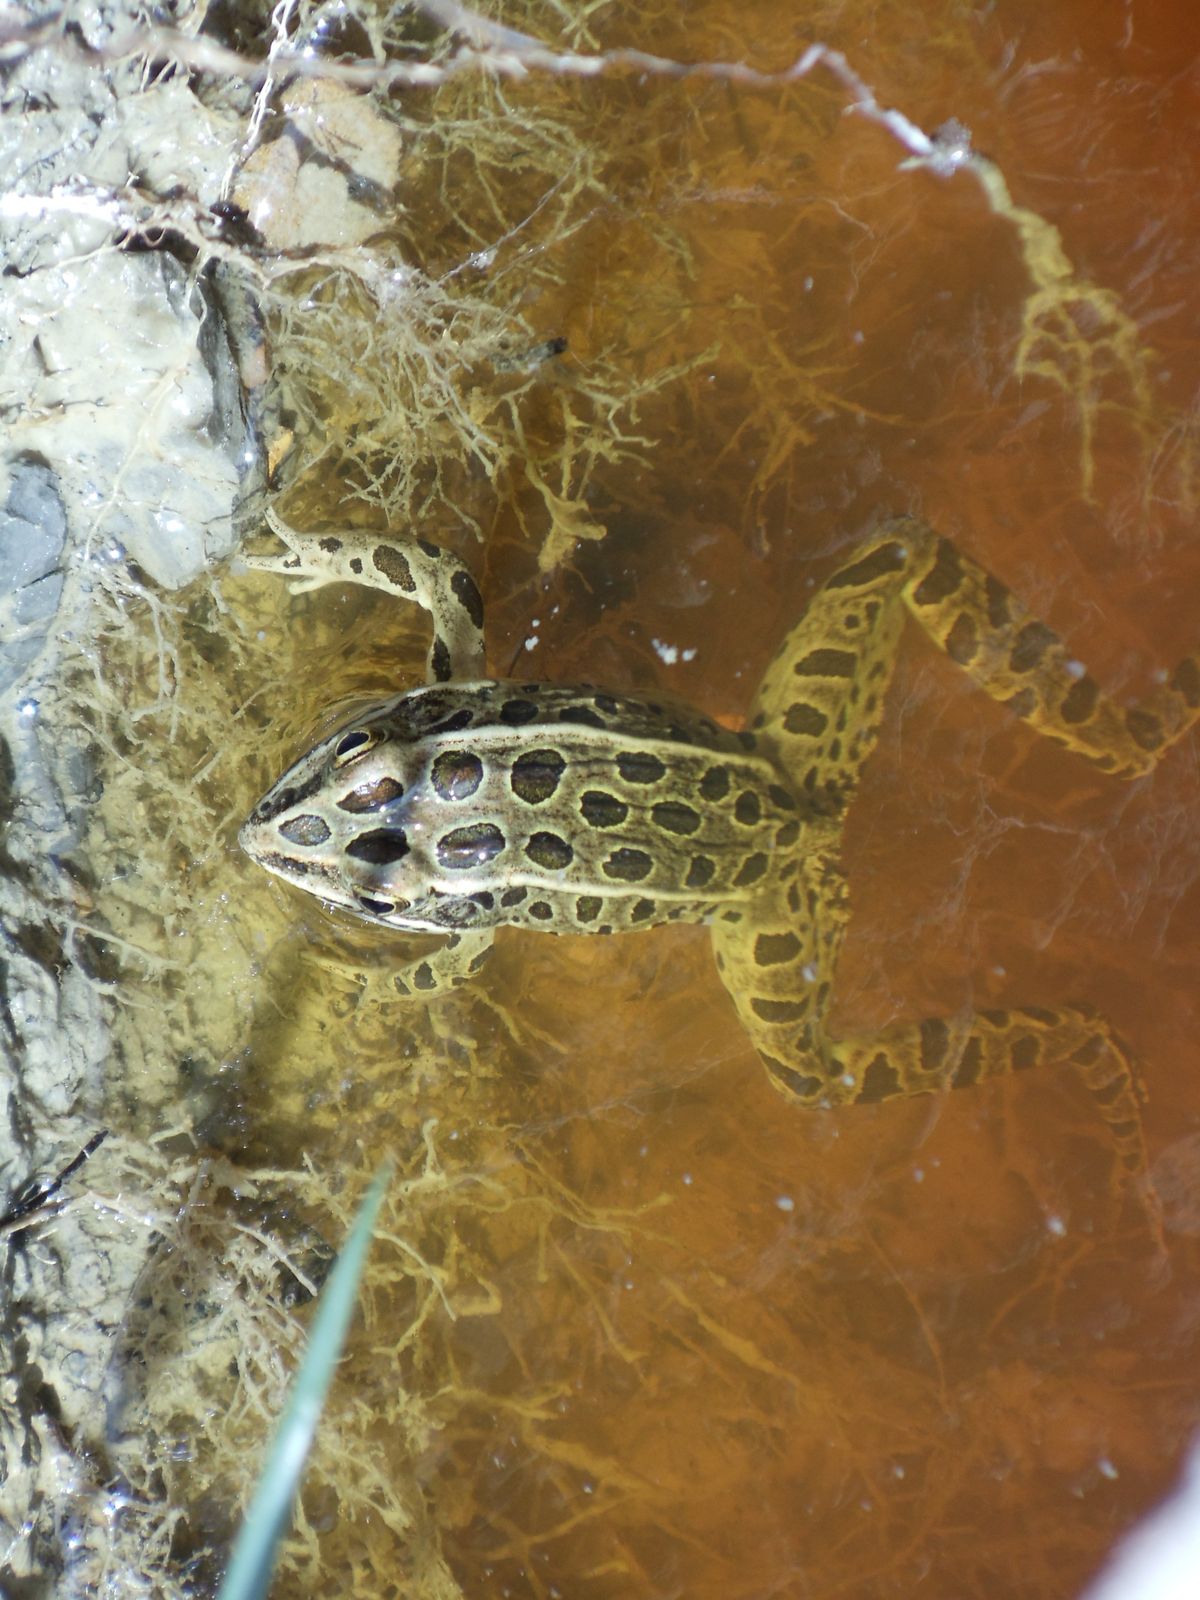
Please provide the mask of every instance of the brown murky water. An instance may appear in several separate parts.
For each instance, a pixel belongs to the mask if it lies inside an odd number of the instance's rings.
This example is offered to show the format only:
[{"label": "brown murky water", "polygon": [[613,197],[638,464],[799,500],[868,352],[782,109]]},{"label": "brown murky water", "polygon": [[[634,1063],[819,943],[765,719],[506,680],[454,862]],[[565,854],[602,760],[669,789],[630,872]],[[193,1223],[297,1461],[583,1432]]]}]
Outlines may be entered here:
[{"label": "brown murky water", "polygon": [[[1124,786],[1039,742],[912,632],[845,841],[855,908],[837,985],[836,1027],[856,1030],[975,1005],[1086,999],[1110,1016],[1145,1067],[1147,1137],[1162,1180],[1166,1255],[1138,1205],[1107,1206],[1112,1160],[1092,1104],[1064,1073],[1032,1075],[946,1098],[803,1116],[772,1093],[716,976],[704,929],[672,929],[613,941],[505,935],[477,993],[419,1021],[375,1002],[363,970],[385,983],[389,950],[256,879],[238,915],[277,918],[243,1090],[245,1149],[357,1172],[396,1152],[403,1170],[444,1173],[436,1207],[399,1206],[391,1225],[429,1269],[422,1286],[376,1287],[346,1376],[395,1465],[420,1490],[465,1594],[579,1600],[794,1596],[1062,1596],[1076,1592],[1117,1537],[1167,1487],[1200,1411],[1196,1366],[1200,1191],[1198,742],[1186,739],[1146,781]],[[688,374],[647,399],[632,430],[648,441],[627,465],[600,473],[590,500],[607,534],[539,577],[537,537],[503,511],[481,556],[495,670],[667,689],[734,723],[809,592],[880,514],[917,508],[1026,598],[1110,688],[1136,694],[1200,639],[1200,541],[1196,538],[1197,24],[1192,6],[696,6],[663,21],[631,10],[597,19],[601,42],[782,69],[816,36],[840,48],[881,99],[927,129],[958,116],[1005,173],[1016,202],[1057,230],[1074,273],[1056,303],[1030,306],[1032,260],[972,179],[899,170],[905,151],[821,73],[786,91],[629,78],[557,89],[627,141],[586,224],[561,251],[561,281],[524,308],[540,333],[566,333],[576,373],[604,352],[637,376],[685,362]],[[381,607],[326,595],[312,601],[296,727],[333,689],[347,617],[359,617],[353,663],[334,692],[417,677],[421,649]],[[368,1520],[330,1536],[330,1561],[364,1593],[397,1593],[378,1575],[411,1559],[405,1535]],[[462,249],[428,197],[427,265]],[[1030,370],[1014,376],[1018,343],[1040,314]],[[318,957],[343,971],[319,986]]]}]

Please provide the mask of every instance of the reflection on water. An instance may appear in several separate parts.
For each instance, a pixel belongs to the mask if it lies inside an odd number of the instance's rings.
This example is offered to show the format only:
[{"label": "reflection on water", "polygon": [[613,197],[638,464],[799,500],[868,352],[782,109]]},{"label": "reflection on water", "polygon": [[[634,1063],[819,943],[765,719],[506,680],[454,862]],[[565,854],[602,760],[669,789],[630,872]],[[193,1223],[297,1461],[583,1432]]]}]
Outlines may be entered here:
[{"label": "reflection on water", "polygon": [[[388,948],[247,876],[240,913],[270,929],[249,1075],[270,1105],[244,1094],[241,1152],[280,1162],[302,1149],[321,1171],[368,1171],[387,1149],[435,1182],[409,1194],[391,1221],[397,1262],[377,1282],[345,1391],[376,1412],[363,1433],[423,1495],[465,1593],[600,1600],[674,1596],[1070,1595],[1168,1480],[1195,1419],[1196,958],[1200,903],[1194,738],[1143,782],[1122,786],[1038,741],[911,632],[845,844],[855,908],[838,983],[835,1026],[856,1031],[978,1004],[1088,1000],[1110,1017],[1145,1065],[1148,1137],[1164,1182],[1165,1259],[1141,1204],[1107,1205],[1112,1158],[1089,1098],[1065,1073],[1034,1074],[942,1099],[801,1116],[772,1093],[715,975],[704,930],[670,929],[614,941],[508,934],[477,992],[417,1018],[384,1002]],[[1029,294],[1061,281],[972,181],[897,170],[903,152],[878,127],[847,118],[828,78],[776,93],[632,80],[558,87],[623,138],[620,162],[529,313],[544,335],[565,334],[579,370],[603,353],[639,378],[676,362],[687,370],[622,425],[648,443],[594,480],[589,510],[608,532],[538,578],[535,515],[503,512],[482,558],[495,670],[666,689],[736,723],[771,652],[818,582],[879,514],[916,508],[1009,583],[1114,691],[1141,692],[1200,638],[1192,426],[1196,149],[1180,64],[1184,11],[1001,8],[968,25],[948,4],[912,23],[912,8],[826,8],[811,20],[880,94],[925,127],[958,115],[1006,175],[1015,201],[1057,228],[1080,294],[1029,309]],[[638,22],[639,43],[666,54],[786,64],[804,42],[776,6],[712,7],[666,25]],[[393,626],[382,608],[319,597],[322,648],[360,616],[353,682],[302,671],[297,727],[328,697],[396,676]],[[389,1593],[388,1566],[415,1561],[403,1529],[332,1523],[326,1560],[364,1593]]]}]

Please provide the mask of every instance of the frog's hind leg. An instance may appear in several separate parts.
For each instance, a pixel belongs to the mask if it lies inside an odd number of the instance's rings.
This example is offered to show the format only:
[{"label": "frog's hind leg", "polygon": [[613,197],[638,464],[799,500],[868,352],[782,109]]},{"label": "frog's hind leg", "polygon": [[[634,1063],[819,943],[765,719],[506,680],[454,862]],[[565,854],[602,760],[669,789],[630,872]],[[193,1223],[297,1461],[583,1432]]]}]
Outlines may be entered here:
[{"label": "frog's hind leg", "polygon": [[821,1051],[828,1076],[820,1101],[831,1104],[864,1103],[972,1086],[988,1079],[1042,1065],[1065,1065],[1075,1070],[1093,1097],[1113,1143],[1122,1186],[1146,1172],[1146,1154],[1140,1110],[1144,1095],[1128,1048],[1101,1015],[1080,1004],[1050,1008],[1030,1007],[974,1011],[953,1019],[933,1018],[895,1025],[870,1035],[823,1041]]},{"label": "frog's hind leg", "polygon": [[754,725],[823,824],[817,865],[782,868],[794,876],[787,909],[767,907],[765,921],[714,923],[713,940],[740,1014],[774,1084],[789,1098],[806,1105],[838,1105],[940,1091],[1044,1063],[1072,1065],[1096,1099],[1126,1178],[1145,1171],[1138,1085],[1129,1052],[1105,1020],[1084,1006],[990,1010],[896,1026],[871,1036],[831,1039],[823,1025],[846,908],[840,877],[820,860],[832,861],[838,822],[878,733],[881,709],[906,613],[984,690],[1044,734],[1116,776],[1132,777],[1150,770],[1161,753],[1200,717],[1200,662],[1188,656],[1161,686],[1137,704],[1125,708],[1105,695],[1055,635],[990,574],[914,518],[890,523],[856,559],[827,580],[769,668],[756,700]]},{"label": "frog's hind leg", "polygon": [[832,828],[820,831],[803,854],[787,855],[778,866],[779,893],[747,914],[727,910],[711,927],[718,967],[773,1085],[787,1098],[806,1107],[835,1107],[970,1087],[995,1077],[1043,1065],[1072,1066],[1094,1098],[1113,1141],[1124,1180],[1145,1172],[1145,1151],[1139,1106],[1144,1098],[1129,1050],[1104,1018],[1085,1005],[969,1010],[955,1017],[895,1024],[872,1034],[833,1038],[824,1026],[849,908],[845,885],[834,856]]},{"label": "frog's hind leg", "polygon": [[862,766],[877,741],[884,700],[892,675],[904,617],[903,592],[905,580],[927,546],[911,547],[888,531],[858,552],[854,560],[831,576],[813,597],[799,623],[790,631],[763,677],[752,708],[752,728],[768,745],[795,787],[817,811],[832,817],[843,813],[852,795]]},{"label": "frog's hind leg", "polygon": [[819,1104],[824,1094],[826,1074],[821,1055],[822,1025],[848,913],[845,881],[836,863],[834,838],[808,835],[803,851],[788,852],[775,860],[775,892],[746,911],[732,906],[719,913],[711,927],[716,964],[746,1031],[760,1054],[771,1081],[784,1095],[803,1104]]},{"label": "frog's hind leg", "polygon": [[1150,771],[1163,752],[1200,718],[1200,658],[1188,655],[1161,684],[1140,701],[1123,706],[1103,692],[1058,636],[992,575],[917,518],[901,518],[888,524],[853,561],[826,580],[770,665],[755,699],[752,727],[768,741],[797,788],[829,815],[844,810],[877,737],[905,613],[966,672],[975,684],[1041,733],[1117,777],[1132,778]]},{"label": "frog's hind leg", "polygon": [[755,918],[754,927],[717,920],[712,929],[718,965],[772,1083],[785,1097],[805,1107],[838,1107],[969,1087],[995,1077],[1046,1064],[1073,1067],[1093,1097],[1114,1144],[1121,1188],[1145,1172],[1146,1156],[1140,1112],[1142,1092],[1129,1051],[1103,1017],[1083,1005],[979,1010],[950,1019],[936,1018],[894,1025],[873,1034],[832,1039],[823,1027],[845,916],[845,896],[831,868],[817,869],[801,883],[807,915],[786,920],[780,915]]},{"label": "frog's hind leg", "polygon": [[890,534],[923,554],[903,583],[903,603],[922,628],[979,686],[1041,733],[1116,777],[1133,778],[1151,770],[1162,753],[1200,718],[1200,660],[1187,656],[1157,688],[1140,701],[1123,706],[1105,694],[1055,633],[1027,609],[1003,584],[945,539],[933,535],[925,525],[910,519],[891,524]]}]

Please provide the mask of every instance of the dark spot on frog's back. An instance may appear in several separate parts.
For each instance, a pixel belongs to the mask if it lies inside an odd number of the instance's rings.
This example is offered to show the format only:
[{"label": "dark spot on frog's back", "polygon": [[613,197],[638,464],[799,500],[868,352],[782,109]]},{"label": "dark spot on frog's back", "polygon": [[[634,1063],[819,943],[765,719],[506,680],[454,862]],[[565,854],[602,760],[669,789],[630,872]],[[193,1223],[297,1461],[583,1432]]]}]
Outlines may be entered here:
[{"label": "dark spot on frog's back", "polygon": [[430,770],[430,777],[433,788],[442,799],[449,801],[459,801],[468,798],[476,792],[483,781],[484,771],[482,760],[473,752],[461,750],[448,750],[441,753],[435,758]]},{"label": "dark spot on frog's back", "polygon": [[864,1072],[856,1101],[862,1103],[873,1103],[895,1096],[902,1088],[896,1068],[882,1052],[872,1059]]},{"label": "dark spot on frog's back", "polygon": [[1060,713],[1064,722],[1074,724],[1085,722],[1093,713],[1100,698],[1100,691],[1095,681],[1086,674],[1075,682],[1062,701]]},{"label": "dark spot on frog's back", "polygon": [[691,860],[685,882],[685,888],[701,888],[707,885],[714,876],[716,868],[712,859],[702,855],[697,855]]},{"label": "dark spot on frog's back", "polygon": [[744,826],[754,826],[761,818],[761,803],[757,794],[751,790],[743,790],[738,796],[734,809],[734,814],[738,822]]},{"label": "dark spot on frog's back", "polygon": [[558,871],[570,866],[574,858],[573,848],[566,840],[557,835],[547,831],[539,831],[531,836],[525,848],[526,855],[534,864],[548,871]]},{"label": "dark spot on frog's back", "polygon": [[464,707],[446,716],[441,720],[430,723],[423,731],[429,735],[458,732],[472,725],[474,718],[473,712],[468,708]]},{"label": "dark spot on frog's back", "polygon": [[655,805],[651,813],[654,823],[660,828],[673,834],[686,835],[693,833],[699,828],[701,819],[699,813],[689,806],[680,802],[664,801]]},{"label": "dark spot on frog's back", "polygon": [[627,783],[647,785],[659,782],[666,774],[666,766],[659,758],[647,752],[633,751],[622,751],[617,758],[617,767],[621,777]]},{"label": "dark spot on frog's back", "polygon": [[348,845],[346,852],[351,857],[372,865],[389,865],[402,860],[408,853],[409,847],[405,832],[400,829],[379,829],[361,835]]},{"label": "dark spot on frog's back", "polygon": [[499,712],[500,720],[511,726],[519,726],[529,723],[538,716],[538,707],[532,700],[515,697],[504,701]]},{"label": "dark spot on frog's back", "polygon": [[1132,738],[1141,748],[1150,751],[1155,751],[1165,743],[1166,735],[1162,722],[1155,714],[1138,707],[1130,707],[1125,710],[1125,723]]},{"label": "dark spot on frog's back", "polygon": [[402,797],[405,791],[403,785],[392,777],[384,775],[377,779],[357,786],[338,801],[338,808],[351,814],[361,814],[382,809]]},{"label": "dark spot on frog's back", "polygon": [[602,868],[606,876],[613,880],[625,882],[639,882],[648,876],[653,868],[652,858],[646,853],[636,849],[623,847],[614,850],[604,862]]},{"label": "dark spot on frog's back", "polygon": [[732,779],[730,769],[726,766],[720,765],[709,768],[704,775],[699,786],[699,792],[706,801],[715,802],[725,798],[731,787]]},{"label": "dark spot on frog's back", "polygon": [[745,887],[760,881],[766,874],[769,863],[767,855],[762,852],[755,852],[745,860],[733,879],[734,886]]},{"label": "dark spot on frog's back", "polygon": [[770,966],[792,962],[804,952],[801,940],[794,932],[789,931],[781,934],[760,933],[757,937],[754,948],[754,960],[758,966]]},{"label": "dark spot on frog's back", "polygon": [[593,707],[584,705],[566,706],[559,715],[562,721],[604,730],[607,725],[604,719]]},{"label": "dark spot on frog's back", "polygon": [[606,828],[620,825],[628,817],[629,807],[617,797],[598,790],[588,790],[582,796],[580,802],[580,812],[584,819],[591,827]]},{"label": "dark spot on frog's back", "polygon": [[960,666],[968,666],[979,652],[980,640],[978,628],[974,619],[964,611],[958,615],[945,639],[945,648],[948,655]]},{"label": "dark spot on frog's back", "polygon": [[444,867],[461,870],[483,865],[495,859],[506,848],[506,841],[500,829],[492,823],[480,822],[449,831],[438,840],[436,851],[438,860]]},{"label": "dark spot on frog's back", "polygon": [[306,847],[314,847],[324,843],[331,837],[331,830],[323,819],[315,815],[305,814],[293,818],[279,827],[279,834],[291,843]]},{"label": "dark spot on frog's back", "polygon": [[555,750],[548,748],[525,752],[514,761],[510,775],[510,785],[515,796],[529,805],[539,805],[551,798],[557,789],[566,766],[565,759]]}]

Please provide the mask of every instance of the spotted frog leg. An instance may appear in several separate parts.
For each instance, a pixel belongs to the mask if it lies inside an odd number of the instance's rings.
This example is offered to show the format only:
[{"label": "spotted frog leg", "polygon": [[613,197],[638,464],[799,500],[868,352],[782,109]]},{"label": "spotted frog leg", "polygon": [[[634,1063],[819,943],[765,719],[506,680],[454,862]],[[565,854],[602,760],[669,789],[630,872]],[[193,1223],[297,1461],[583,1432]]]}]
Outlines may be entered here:
[{"label": "spotted frog leg", "polygon": [[[349,537],[294,529],[271,508],[265,512],[268,525],[287,548],[288,554],[243,557],[247,567],[286,577],[294,593],[308,592],[331,582],[358,583],[415,602],[430,614],[432,633],[426,664],[426,680],[432,682],[477,678],[483,671],[485,655],[482,600],[473,576],[454,554],[428,541],[374,536]],[[401,995],[433,997],[469,982],[484,965],[493,948],[494,928],[452,932],[440,945],[395,969],[393,983]]]},{"label": "spotted frog leg", "polygon": [[422,539],[319,533],[296,530],[269,507],[265,515],[270,528],[289,549],[286,555],[244,557],[246,566],[288,578],[294,593],[305,593],[329,583],[343,582],[368,586],[418,604],[429,613],[433,626],[426,667],[427,682],[473,679],[482,675],[485,657],[483,604],[477,585],[465,565],[448,550]]},{"label": "spotted frog leg", "polygon": [[904,620],[909,617],[986,692],[1040,732],[1116,777],[1133,778],[1149,773],[1163,752],[1200,718],[1200,661],[1189,655],[1166,681],[1138,703],[1123,707],[1104,694],[1049,627],[1031,614],[997,579],[915,518],[892,523],[822,588],[771,664],[756,696],[753,723],[759,741],[825,822],[809,829],[801,849],[776,865],[777,893],[758,902],[752,919],[720,918],[712,925],[717,961],[743,1022],[778,1089],[803,1105],[860,1103],[963,1086],[1046,1062],[1071,1064],[1094,1095],[1116,1143],[1118,1159],[1129,1176],[1145,1170],[1139,1089],[1128,1050],[1103,1017],[1083,1005],[985,1010],[898,1024],[874,1034],[833,1038],[824,1025],[848,911],[846,886],[836,861],[841,824],[864,762],[874,746]]}]

